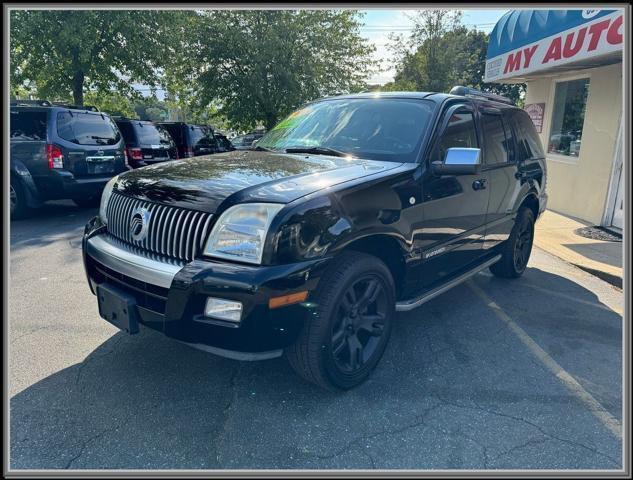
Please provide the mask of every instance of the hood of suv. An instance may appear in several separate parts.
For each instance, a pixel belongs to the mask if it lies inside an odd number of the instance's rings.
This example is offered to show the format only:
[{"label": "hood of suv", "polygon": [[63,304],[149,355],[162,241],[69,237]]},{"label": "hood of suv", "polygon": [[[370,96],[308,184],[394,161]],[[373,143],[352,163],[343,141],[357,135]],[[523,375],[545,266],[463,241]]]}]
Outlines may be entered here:
[{"label": "hood of suv", "polygon": [[287,203],[318,190],[361,177],[377,174],[398,167],[399,163],[304,154],[281,154],[262,151],[234,151],[225,153],[167,162],[130,171],[122,175],[117,183],[116,190],[124,194],[150,201],[214,213],[221,202],[233,194],[235,203],[254,201],[281,203]]}]

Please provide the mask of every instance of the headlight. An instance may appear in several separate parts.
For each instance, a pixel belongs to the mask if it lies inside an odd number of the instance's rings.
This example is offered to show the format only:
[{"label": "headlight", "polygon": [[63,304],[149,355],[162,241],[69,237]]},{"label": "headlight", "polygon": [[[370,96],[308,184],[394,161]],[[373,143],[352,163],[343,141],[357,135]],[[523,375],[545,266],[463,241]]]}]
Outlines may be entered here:
[{"label": "headlight", "polygon": [[211,257],[223,258],[243,261],[260,265],[265,241],[270,224],[283,205],[277,204],[253,203],[236,205],[226,210],[217,221],[205,245],[204,254]]},{"label": "headlight", "polygon": [[103,223],[107,225],[107,206],[114,186],[118,178],[118,175],[108,181],[108,182],[104,188],[101,198],[99,214],[100,218]]}]

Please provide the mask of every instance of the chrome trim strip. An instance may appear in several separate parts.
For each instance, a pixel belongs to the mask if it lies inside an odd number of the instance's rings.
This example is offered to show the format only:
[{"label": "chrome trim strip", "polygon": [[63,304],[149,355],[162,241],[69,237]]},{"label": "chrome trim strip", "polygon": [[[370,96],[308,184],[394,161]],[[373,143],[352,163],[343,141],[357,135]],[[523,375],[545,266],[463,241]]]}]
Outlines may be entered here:
[{"label": "chrome trim strip", "polygon": [[283,355],[283,349],[261,352],[244,352],[229,350],[198,343],[190,343],[175,339],[178,342],[203,351],[227,358],[242,361],[257,361],[277,358]]},{"label": "chrome trim strip", "polygon": [[501,257],[501,255],[497,255],[471,270],[466,272],[452,280],[416,298],[403,301],[396,303],[395,311],[409,311],[418,307],[466,280],[476,274],[498,261]]},{"label": "chrome trim strip", "polygon": [[99,262],[118,272],[138,280],[165,288],[170,288],[174,276],[181,270],[181,266],[173,265],[144,257],[136,254],[117,245],[110,241],[106,235],[99,235],[88,239],[87,245],[87,254]]}]

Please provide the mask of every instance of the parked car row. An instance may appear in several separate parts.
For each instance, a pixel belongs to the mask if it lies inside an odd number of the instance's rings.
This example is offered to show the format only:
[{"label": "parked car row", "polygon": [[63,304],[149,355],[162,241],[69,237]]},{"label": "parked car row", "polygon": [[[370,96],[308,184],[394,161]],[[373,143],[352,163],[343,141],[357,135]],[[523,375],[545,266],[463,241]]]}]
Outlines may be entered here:
[{"label": "parked car row", "polygon": [[229,140],[210,126],[178,122],[156,122],[120,117],[112,117],[94,107],[53,103],[43,100],[11,101],[10,114],[10,213],[12,219],[24,218],[34,208],[49,200],[72,199],[78,206],[97,206],[104,186],[110,178],[125,171],[160,162],[236,150]]}]

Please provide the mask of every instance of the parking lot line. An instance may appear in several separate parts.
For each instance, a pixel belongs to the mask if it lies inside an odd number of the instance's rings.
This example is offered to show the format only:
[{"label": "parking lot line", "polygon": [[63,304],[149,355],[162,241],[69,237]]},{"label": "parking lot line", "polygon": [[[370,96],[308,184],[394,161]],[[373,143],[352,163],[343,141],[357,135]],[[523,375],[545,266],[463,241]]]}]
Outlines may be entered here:
[{"label": "parking lot line", "polygon": [[550,371],[564,384],[573,395],[586,405],[594,416],[615,436],[621,440],[622,438],[622,430],[620,422],[608,412],[590,393],[585,390],[579,382],[566,371],[546,352],[495,302],[478,286],[471,281],[466,282],[472,290],[491,308],[498,318],[504,322],[510,329],[521,341],[541,362]]}]

